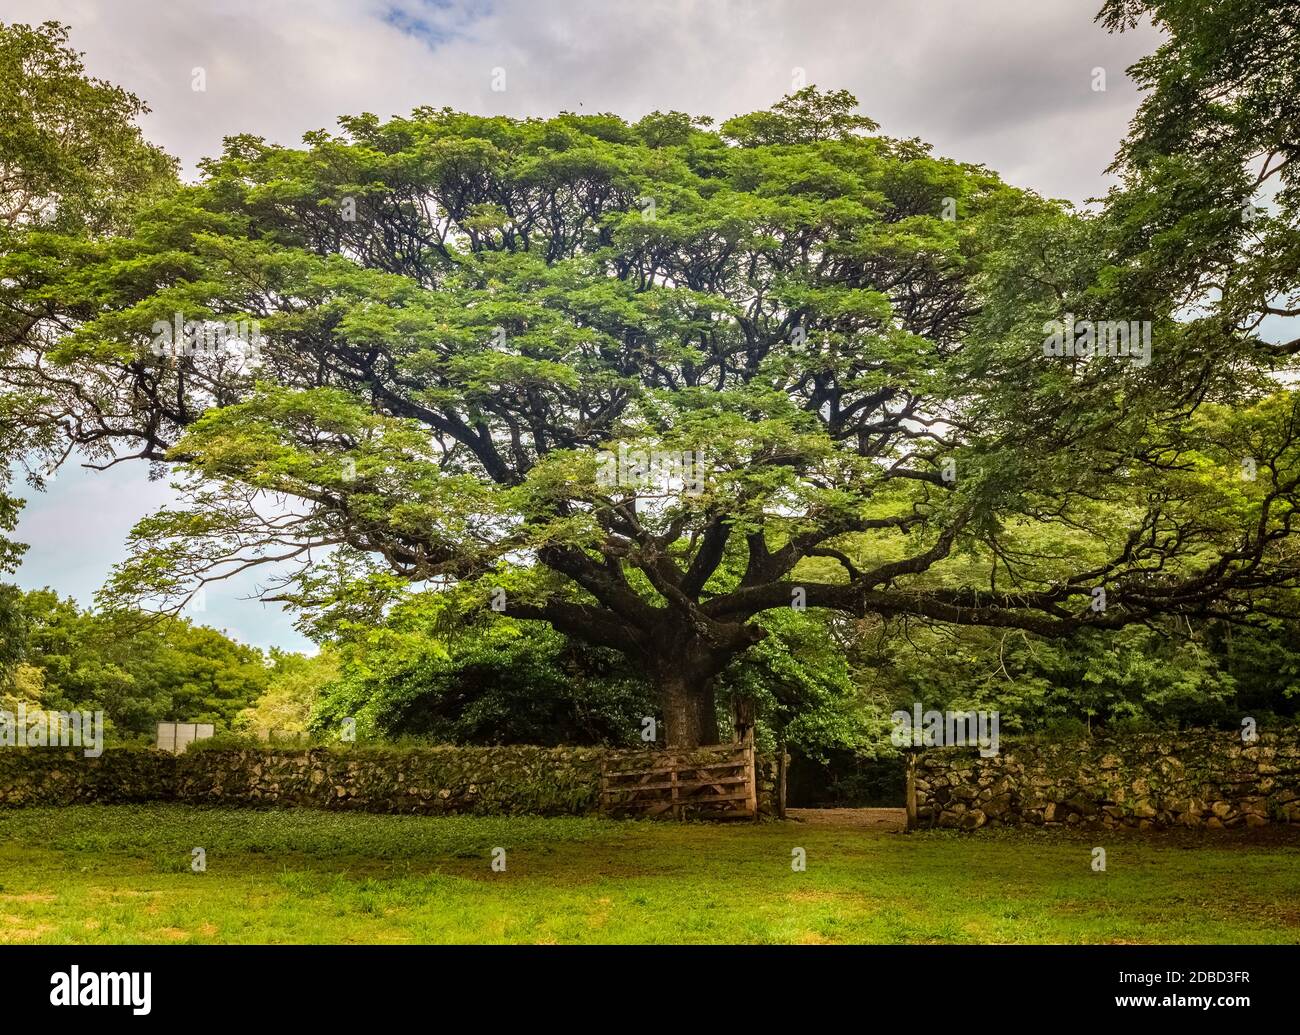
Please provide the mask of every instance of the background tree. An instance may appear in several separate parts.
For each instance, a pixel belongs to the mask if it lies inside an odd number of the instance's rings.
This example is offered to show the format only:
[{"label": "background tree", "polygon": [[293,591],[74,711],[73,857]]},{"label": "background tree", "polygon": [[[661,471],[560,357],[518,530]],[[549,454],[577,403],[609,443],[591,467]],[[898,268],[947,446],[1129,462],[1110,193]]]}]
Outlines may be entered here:
[{"label": "background tree", "polygon": [[50,589],[23,593],[20,608],[25,638],[21,680],[29,698],[52,710],[101,709],[118,735],[152,736],[158,721],[193,721],[217,723],[228,728],[242,709],[250,706],[268,687],[271,672],[259,650],[236,642],[218,631],[180,618],[124,612],[97,613],[81,610],[71,598],[61,598]]},{"label": "background tree", "polygon": [[149,110],[140,99],[120,87],[87,76],[79,54],[67,46],[68,28],[50,20],[39,26],[0,23],[0,233],[10,234],[35,228],[77,232],[99,237],[128,227],[132,213],[172,184],[176,162],[144,139],[136,121]]},{"label": "background tree", "polygon": [[323,690],[337,680],[340,674],[339,658],[333,647],[325,646],[314,657],[273,648],[270,653],[267,687],[255,701],[236,715],[233,725],[238,730],[256,732],[267,731],[268,738],[276,733],[306,735]]},{"label": "background tree", "polygon": [[[1280,362],[1300,352],[1300,98],[1300,7],[1249,0],[1107,0],[1098,18],[1113,31],[1122,31],[1147,18],[1165,33],[1165,43],[1129,70],[1146,95],[1114,164],[1124,181],[1110,195],[1108,209],[1120,231],[1117,244],[1123,283],[1129,292],[1167,295],[1193,310],[1187,326],[1204,350],[1260,351]],[[1283,331],[1281,339],[1262,342],[1257,335],[1267,319]]]},{"label": "background tree", "polygon": [[[136,121],[149,110],[135,95],[86,75],[79,55],[67,46],[68,28],[53,21],[37,26],[0,24],[0,256],[18,251],[21,241],[33,234],[52,233],[80,238],[99,237],[127,229],[132,213],[174,185],[175,161],[143,138]],[[44,395],[31,397],[32,379],[5,377],[0,393],[0,576],[15,570],[24,548],[4,535],[15,528],[21,501],[7,491],[14,470],[25,470],[29,484],[38,490],[67,454],[72,443],[59,424],[67,415],[56,401]],[[10,280],[0,280],[0,371],[10,372],[33,362],[66,330],[55,300],[13,290]],[[13,662],[20,644],[12,636],[20,618],[12,606],[15,594],[0,590],[0,675],[6,655]]]}]

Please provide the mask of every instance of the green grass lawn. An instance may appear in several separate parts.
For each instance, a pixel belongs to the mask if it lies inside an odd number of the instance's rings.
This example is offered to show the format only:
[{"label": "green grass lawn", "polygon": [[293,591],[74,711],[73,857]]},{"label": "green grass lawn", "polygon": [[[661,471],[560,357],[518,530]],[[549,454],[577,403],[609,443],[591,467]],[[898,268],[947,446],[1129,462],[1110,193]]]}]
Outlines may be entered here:
[{"label": "green grass lawn", "polygon": [[[0,942],[341,942],[880,943],[913,942],[1300,942],[1300,830],[1203,833],[930,832],[906,834],[786,823],[715,825],[525,818],[427,818],[298,811],[238,811],[156,805],[0,810]],[[1093,846],[1107,848],[1107,872],[1091,870]],[[206,849],[207,872],[191,872],[193,847]],[[491,851],[506,848],[506,872],[491,871]],[[807,851],[806,873],[790,869],[795,846]]]}]

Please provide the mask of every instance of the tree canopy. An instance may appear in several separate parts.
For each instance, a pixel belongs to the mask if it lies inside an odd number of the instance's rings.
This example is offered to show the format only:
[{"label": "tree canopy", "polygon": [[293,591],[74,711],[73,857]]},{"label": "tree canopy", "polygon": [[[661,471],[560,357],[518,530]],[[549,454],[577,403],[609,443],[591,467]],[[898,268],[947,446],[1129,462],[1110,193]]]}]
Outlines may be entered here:
[{"label": "tree canopy", "polygon": [[[1256,318],[1286,284],[1296,209],[1286,197],[1244,237],[1242,170],[1259,147],[1276,146],[1289,163],[1285,114],[1244,129],[1250,111],[1268,109],[1272,79],[1248,79],[1231,160],[1207,166],[1159,160],[1170,139],[1201,141],[1177,45],[1138,69],[1156,89],[1120,159],[1127,181],[1097,216],[1007,185],[988,169],[936,157],[925,143],[881,135],[850,94],[806,88],[763,111],[722,123],[661,111],[632,124],[611,114],[519,120],[424,107],[401,119],[354,115],[290,148],[234,136],[196,184],[172,189],[112,237],[41,226],[0,259],[5,304],[33,316],[22,360],[4,369],[5,386],[64,441],[107,463],[135,457],[176,470],[186,502],[141,521],[109,592],[115,602],[181,602],[196,586],[269,561],[292,567],[288,581],[267,593],[311,609],[338,599],[339,587],[396,578],[470,593],[486,616],[545,621],[561,633],[622,654],[655,683],[673,746],[716,740],[715,680],[773,633],[772,614],[793,608],[1065,635],[1175,618],[1245,623],[1272,612],[1296,580],[1297,398],[1275,375],[1295,351],[1262,344]],[[1205,320],[1186,317],[1246,247],[1253,259]],[[1154,4],[1178,38],[1188,4]],[[1145,6],[1116,1],[1104,12],[1116,25]]]}]

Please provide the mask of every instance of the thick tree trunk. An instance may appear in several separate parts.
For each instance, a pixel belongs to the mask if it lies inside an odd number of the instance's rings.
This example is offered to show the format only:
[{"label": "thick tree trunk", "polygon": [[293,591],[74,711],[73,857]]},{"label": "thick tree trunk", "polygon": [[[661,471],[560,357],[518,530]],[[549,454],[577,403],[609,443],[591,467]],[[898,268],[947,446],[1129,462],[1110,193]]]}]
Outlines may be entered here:
[{"label": "thick tree trunk", "polygon": [[719,733],[712,677],[693,677],[684,662],[678,670],[658,672],[656,681],[659,691],[666,727],[666,743],[669,748],[687,748],[719,743]]}]

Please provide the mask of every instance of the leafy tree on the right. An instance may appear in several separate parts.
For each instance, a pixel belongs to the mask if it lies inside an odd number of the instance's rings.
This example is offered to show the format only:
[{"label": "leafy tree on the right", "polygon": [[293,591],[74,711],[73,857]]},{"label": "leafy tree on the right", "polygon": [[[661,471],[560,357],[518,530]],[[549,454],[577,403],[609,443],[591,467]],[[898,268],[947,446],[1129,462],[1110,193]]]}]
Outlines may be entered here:
[{"label": "leafy tree on the right", "polygon": [[1121,300],[1165,297],[1194,311],[1186,332],[1201,349],[1240,357],[1239,374],[1247,383],[1258,365],[1300,354],[1300,69],[1300,5],[1252,0],[1107,0],[1099,16],[1110,29],[1121,32],[1148,17],[1167,37],[1157,52],[1140,60],[1128,71],[1147,94],[1113,166],[1125,179],[1109,198],[1108,213],[1117,229],[1115,291]]}]

